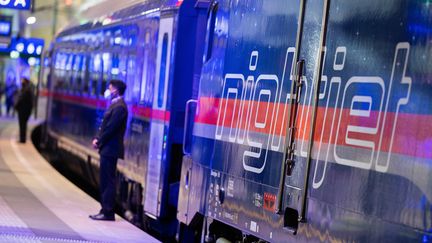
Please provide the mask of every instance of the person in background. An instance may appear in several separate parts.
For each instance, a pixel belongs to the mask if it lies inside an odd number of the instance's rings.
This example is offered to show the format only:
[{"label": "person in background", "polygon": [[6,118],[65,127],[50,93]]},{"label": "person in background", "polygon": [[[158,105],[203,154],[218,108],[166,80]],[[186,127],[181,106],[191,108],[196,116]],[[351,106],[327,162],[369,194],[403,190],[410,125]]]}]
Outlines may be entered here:
[{"label": "person in background", "polygon": [[4,84],[4,82],[0,81],[0,116],[2,116],[2,104],[1,106],[2,102],[2,98],[5,91]]},{"label": "person in background", "polygon": [[5,96],[6,112],[6,116],[7,116],[11,115],[10,114],[11,111],[13,113],[11,114],[13,117],[14,112],[12,108],[13,108],[14,103],[14,99],[17,93],[17,86],[15,82],[15,80],[9,80],[11,81],[7,82],[5,89]]},{"label": "person in background", "polygon": [[20,135],[19,142],[21,143],[25,143],[26,141],[27,123],[31,113],[33,106],[34,97],[33,90],[31,86],[30,80],[26,78],[22,78],[22,86],[18,94],[15,104],[14,108],[16,109],[18,113],[19,127]]},{"label": "person in background", "polygon": [[124,93],[126,89],[126,84],[119,80],[110,80],[108,89],[104,93],[105,98],[110,99],[111,103],[108,109],[104,114],[102,123],[96,136],[92,142],[94,148],[99,150],[100,158],[100,192],[101,196],[100,200],[101,204],[101,209],[99,213],[94,215],[90,215],[89,217],[94,220],[105,220],[114,221],[115,219],[114,214],[116,183],[116,167],[118,158],[124,158],[124,136],[126,128],[128,112],[126,104],[123,98]]}]

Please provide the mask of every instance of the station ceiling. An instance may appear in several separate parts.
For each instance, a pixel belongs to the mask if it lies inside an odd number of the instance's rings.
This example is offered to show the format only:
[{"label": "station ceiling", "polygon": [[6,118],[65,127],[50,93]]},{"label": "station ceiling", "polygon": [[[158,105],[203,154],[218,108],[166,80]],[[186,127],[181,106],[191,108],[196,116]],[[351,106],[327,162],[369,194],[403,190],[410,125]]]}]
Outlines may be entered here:
[{"label": "station ceiling", "polygon": [[[5,15],[9,15],[14,17],[13,28],[13,35],[19,34],[20,36],[42,38],[48,43],[52,40],[53,34],[56,33],[69,26],[76,25],[97,18],[114,11],[147,0],[62,0],[32,0],[34,4],[34,12],[26,11],[21,11],[5,9],[0,9],[0,14]],[[26,21],[29,16],[35,16],[37,20],[35,24],[27,26]]]}]

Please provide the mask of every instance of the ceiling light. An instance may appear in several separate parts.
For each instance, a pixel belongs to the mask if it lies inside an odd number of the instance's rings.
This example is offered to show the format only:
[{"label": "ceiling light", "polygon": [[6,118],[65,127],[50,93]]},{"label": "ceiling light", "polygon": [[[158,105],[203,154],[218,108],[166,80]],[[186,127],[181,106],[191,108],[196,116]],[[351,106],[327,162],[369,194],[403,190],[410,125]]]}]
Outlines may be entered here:
[{"label": "ceiling light", "polygon": [[37,23],[36,22],[36,17],[32,16],[31,16],[27,18],[26,23],[30,25]]}]

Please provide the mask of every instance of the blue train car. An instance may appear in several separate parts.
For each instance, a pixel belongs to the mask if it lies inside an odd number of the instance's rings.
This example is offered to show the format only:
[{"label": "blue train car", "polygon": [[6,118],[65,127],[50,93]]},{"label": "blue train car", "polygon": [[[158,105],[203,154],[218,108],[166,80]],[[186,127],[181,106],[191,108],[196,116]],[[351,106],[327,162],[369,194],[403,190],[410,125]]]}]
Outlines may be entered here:
[{"label": "blue train car", "polygon": [[127,85],[125,100],[129,109],[129,116],[125,140],[125,159],[119,161],[118,170],[120,174],[118,200],[132,221],[138,223],[142,222],[144,217],[147,224],[154,223],[154,230],[174,235],[176,228],[175,217],[182,157],[183,127],[186,101],[196,95],[202,61],[207,20],[207,11],[209,4],[205,1],[186,0],[182,1],[156,1],[149,1],[106,15],[95,21],[66,29],[57,36],[50,50],[50,64],[44,77],[48,79],[49,96],[47,120],[47,129],[53,145],[83,159],[75,164],[68,164],[93,183],[97,184],[98,177],[99,157],[96,151],[91,149],[91,140],[96,133],[108,104],[102,95],[111,79],[122,79]]},{"label": "blue train car", "polygon": [[400,0],[396,1],[372,0],[355,1],[339,0],[261,0],[239,1],[221,0],[213,3],[208,25],[211,29],[207,37],[205,59],[202,69],[196,112],[186,118],[193,126],[185,131],[187,142],[192,144],[183,158],[179,197],[178,218],[181,223],[190,227],[203,226],[203,241],[210,242],[218,240],[241,241],[302,242],[432,242],[432,26],[432,4],[428,1]]}]

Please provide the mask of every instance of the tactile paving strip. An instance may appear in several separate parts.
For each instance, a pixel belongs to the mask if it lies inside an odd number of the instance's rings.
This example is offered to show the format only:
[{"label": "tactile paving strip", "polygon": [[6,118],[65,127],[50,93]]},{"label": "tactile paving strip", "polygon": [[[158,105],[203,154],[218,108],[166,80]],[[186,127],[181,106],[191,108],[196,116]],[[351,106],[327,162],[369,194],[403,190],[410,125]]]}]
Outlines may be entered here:
[{"label": "tactile paving strip", "polygon": [[15,234],[24,236],[28,237],[32,237],[36,235],[27,227],[27,226],[13,211],[8,205],[2,197],[0,195],[0,216],[1,214],[0,221],[0,240],[3,240],[3,235],[6,234]]},{"label": "tactile paving strip", "polygon": [[101,243],[99,242],[93,241],[77,240],[64,238],[54,237],[36,236],[27,226],[13,211],[8,205],[0,195],[0,242],[15,243],[26,242],[24,243],[56,242],[86,243]]},{"label": "tactile paving strip", "polygon": [[15,243],[44,243],[53,242],[80,243],[100,243],[102,242],[89,241],[75,240],[59,238],[51,237],[30,236],[21,235],[9,234],[0,234],[0,242]]}]

